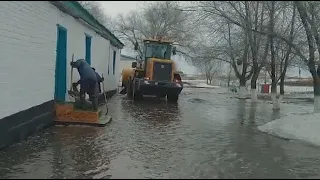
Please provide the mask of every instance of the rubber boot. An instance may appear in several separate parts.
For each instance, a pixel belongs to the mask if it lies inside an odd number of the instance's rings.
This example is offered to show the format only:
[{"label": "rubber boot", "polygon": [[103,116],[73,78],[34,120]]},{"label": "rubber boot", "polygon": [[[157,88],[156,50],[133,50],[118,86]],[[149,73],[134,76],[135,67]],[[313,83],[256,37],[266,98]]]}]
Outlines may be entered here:
[{"label": "rubber boot", "polygon": [[93,96],[95,97],[92,97],[92,107],[94,110],[98,110],[98,100],[97,96]]},{"label": "rubber boot", "polygon": [[94,87],[92,96],[91,97],[92,106],[94,110],[98,110],[99,100],[98,101],[99,93],[99,88],[97,83]]},{"label": "rubber boot", "polygon": [[127,89],[125,85],[122,90],[121,89],[120,94],[122,94],[122,95],[127,93]]},{"label": "rubber boot", "polygon": [[80,97],[80,105],[81,109],[85,109],[85,94],[81,94]]}]

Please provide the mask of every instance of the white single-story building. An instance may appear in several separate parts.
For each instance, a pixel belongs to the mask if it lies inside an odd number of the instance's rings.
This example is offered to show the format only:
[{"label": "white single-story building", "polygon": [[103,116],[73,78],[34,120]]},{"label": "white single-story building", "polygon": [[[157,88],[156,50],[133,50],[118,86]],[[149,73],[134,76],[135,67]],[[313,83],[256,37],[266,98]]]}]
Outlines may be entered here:
[{"label": "white single-story building", "polygon": [[[0,52],[1,56],[0,73],[0,82],[2,90],[0,97],[0,148],[26,137],[31,133],[41,127],[48,125],[54,118],[54,112],[53,104],[54,100],[65,100],[67,91],[71,83],[70,76],[71,72],[70,63],[74,53],[74,60],[81,58],[86,59],[96,70],[101,75],[105,76],[105,91],[116,93],[118,82],[120,51],[124,45],[121,41],[114,36],[107,28],[102,25],[91,15],[76,1],[2,1],[0,8]],[[73,82],[77,81],[79,77],[77,70],[73,70]]]},{"label": "white single-story building", "polygon": [[132,66],[132,62],[135,62],[136,60],[136,58],[131,56],[121,54],[120,60],[119,63],[120,61],[118,68],[119,66],[118,70],[119,68],[119,75],[118,73],[119,77],[118,86],[120,87],[122,86],[122,82],[120,81],[122,81],[121,76],[122,78],[122,74],[121,74],[123,69],[127,68],[131,68]]},{"label": "white single-story building", "polygon": [[136,58],[131,56],[121,54],[119,68],[119,69],[121,73],[122,69],[126,68],[130,68],[132,66],[132,62],[135,62],[136,60]]}]

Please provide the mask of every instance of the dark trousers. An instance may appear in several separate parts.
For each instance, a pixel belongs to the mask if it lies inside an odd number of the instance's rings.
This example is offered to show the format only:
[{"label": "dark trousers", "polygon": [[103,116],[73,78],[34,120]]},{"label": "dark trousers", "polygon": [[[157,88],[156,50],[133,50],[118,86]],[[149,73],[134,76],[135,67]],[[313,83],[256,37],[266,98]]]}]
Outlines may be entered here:
[{"label": "dark trousers", "polygon": [[99,95],[101,92],[101,83],[98,83],[98,85]]},{"label": "dark trousers", "polygon": [[97,110],[98,108],[98,100],[99,90],[98,83],[96,81],[92,80],[81,80],[80,83],[80,100],[82,105],[84,105],[85,101],[85,94],[87,93],[89,96],[90,100],[92,103],[93,109]]}]

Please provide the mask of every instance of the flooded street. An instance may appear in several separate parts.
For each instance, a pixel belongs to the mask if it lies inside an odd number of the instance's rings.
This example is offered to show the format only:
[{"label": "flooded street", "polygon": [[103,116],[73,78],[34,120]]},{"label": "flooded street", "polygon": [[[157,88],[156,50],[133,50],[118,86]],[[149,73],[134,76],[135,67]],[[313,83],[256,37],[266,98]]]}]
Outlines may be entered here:
[{"label": "flooded street", "polygon": [[249,100],[241,100],[233,98],[222,90],[184,88],[178,104],[168,104],[164,101],[159,102],[154,99],[150,99],[135,103],[123,96],[117,95],[109,101],[109,111],[114,120],[104,128],[75,126],[63,127],[52,127],[20,143],[9,147],[0,152],[0,178],[95,178],[233,178],[317,178],[320,173],[320,153],[319,148],[296,141],[289,141],[270,136],[259,131],[256,126],[264,124],[289,112],[302,112],[312,109],[312,104],[284,104],[281,112],[273,112],[271,104],[261,102],[253,105]]}]

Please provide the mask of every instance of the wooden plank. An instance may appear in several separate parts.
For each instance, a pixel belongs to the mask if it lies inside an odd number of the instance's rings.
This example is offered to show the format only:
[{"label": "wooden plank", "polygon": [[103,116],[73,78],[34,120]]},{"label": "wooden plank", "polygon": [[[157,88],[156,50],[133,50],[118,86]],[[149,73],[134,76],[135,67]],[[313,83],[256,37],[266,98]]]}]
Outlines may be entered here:
[{"label": "wooden plank", "polygon": [[104,126],[112,120],[112,118],[111,117],[107,115],[107,109],[105,105],[106,104],[104,104],[100,106],[98,111],[94,111],[90,110],[86,111],[87,110],[81,110],[74,108],[74,104],[72,103],[59,103],[55,104],[56,117],[55,122],[57,124],[66,124],[64,125],[73,124],[80,124],[87,125],[100,126]]}]

